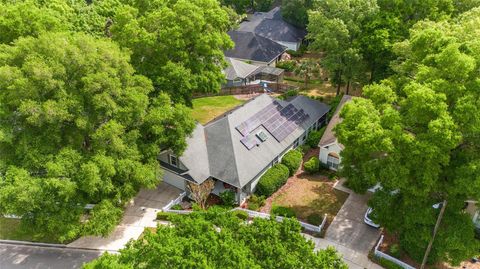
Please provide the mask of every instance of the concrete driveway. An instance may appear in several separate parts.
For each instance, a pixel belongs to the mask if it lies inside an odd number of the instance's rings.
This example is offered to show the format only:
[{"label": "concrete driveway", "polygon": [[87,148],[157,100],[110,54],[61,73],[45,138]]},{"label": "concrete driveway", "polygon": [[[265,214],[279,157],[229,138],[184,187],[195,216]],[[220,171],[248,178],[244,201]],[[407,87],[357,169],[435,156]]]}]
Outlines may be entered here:
[{"label": "concrete driveway", "polygon": [[178,197],[183,191],[166,183],[162,182],[157,188],[152,190],[142,189],[126,209],[122,221],[108,237],[86,236],[79,239],[67,245],[67,247],[76,248],[116,251],[124,247],[127,242],[131,239],[137,239],[142,233],[146,227],[156,227],[156,213],[159,211],[172,200]]},{"label": "concrete driveway", "polygon": [[348,198],[326,231],[325,239],[332,241],[360,253],[367,254],[372,249],[379,238],[380,234],[380,230],[366,225],[363,220],[365,213],[368,207],[367,202],[369,198],[369,195],[359,195],[351,192]]}]

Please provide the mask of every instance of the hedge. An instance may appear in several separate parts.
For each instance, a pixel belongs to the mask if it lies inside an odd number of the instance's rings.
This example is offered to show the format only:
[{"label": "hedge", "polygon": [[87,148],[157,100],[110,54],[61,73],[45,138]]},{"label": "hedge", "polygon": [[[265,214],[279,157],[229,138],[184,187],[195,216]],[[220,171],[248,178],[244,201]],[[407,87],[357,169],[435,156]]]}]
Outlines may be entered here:
[{"label": "hedge", "polygon": [[376,258],[379,264],[383,267],[387,269],[403,269],[403,267],[391,261],[384,258]]},{"label": "hedge", "polygon": [[169,220],[171,216],[175,216],[176,214],[171,212],[167,212],[159,211],[157,214],[157,220]]},{"label": "hedge", "polygon": [[256,190],[257,194],[267,196],[271,195],[281,187],[285,184],[289,176],[289,168],[282,164],[276,164],[268,170],[265,173],[260,179]]},{"label": "hedge", "polygon": [[283,69],[288,72],[293,72],[296,66],[296,62],[291,60],[287,61],[281,61],[276,64],[276,67],[282,69]]},{"label": "hedge", "polygon": [[320,167],[320,162],[318,158],[319,157],[313,156],[308,161],[304,163],[304,170],[308,173],[312,174],[318,172]]},{"label": "hedge", "polygon": [[289,176],[292,176],[298,169],[299,168],[302,161],[302,153],[299,151],[295,150],[291,150],[285,154],[282,159],[281,163],[287,167],[289,171]]},{"label": "hedge", "polygon": [[311,131],[307,139],[306,144],[313,148],[319,147],[318,146],[319,142],[325,131],[326,127],[324,126],[318,131]]},{"label": "hedge", "polygon": [[248,203],[248,209],[252,210],[256,210],[265,205],[265,197],[263,196],[258,196],[254,194],[249,198]]},{"label": "hedge", "polygon": [[234,191],[230,190],[225,190],[219,194],[220,198],[222,201],[223,205],[227,206],[228,207],[234,207],[237,202],[236,201],[236,195]]},{"label": "hedge", "polygon": [[285,207],[281,206],[274,206],[276,205],[272,206],[271,211],[270,213],[276,216],[291,217],[296,217],[296,215],[294,211],[290,208]]},{"label": "hedge", "polygon": [[233,210],[233,214],[238,218],[242,220],[247,220],[249,216],[247,212],[239,210],[235,210],[234,212]]}]

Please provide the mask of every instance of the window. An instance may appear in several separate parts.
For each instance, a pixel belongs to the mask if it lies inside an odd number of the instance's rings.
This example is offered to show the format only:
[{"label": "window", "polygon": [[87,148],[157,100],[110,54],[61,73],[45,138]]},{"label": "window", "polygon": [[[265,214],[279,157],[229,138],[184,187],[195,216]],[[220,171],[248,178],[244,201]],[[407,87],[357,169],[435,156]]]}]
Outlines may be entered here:
[{"label": "window", "polygon": [[307,136],[307,132],[305,132],[302,137],[302,142],[304,142]]},{"label": "window", "polygon": [[476,227],[479,228],[480,228],[480,210],[477,210],[474,216],[473,221]]},{"label": "window", "polygon": [[173,155],[169,155],[170,163],[172,166],[178,167],[178,161],[177,157]]},{"label": "window", "polygon": [[335,156],[333,156],[329,154],[327,158],[327,164],[329,168],[337,170],[339,165],[339,158]]},{"label": "window", "polygon": [[299,143],[299,139],[296,139],[294,142],[294,143],[293,147],[296,148],[298,147]]},{"label": "window", "polygon": [[279,158],[277,157],[276,156],[272,163],[272,166],[278,163],[279,163]]}]

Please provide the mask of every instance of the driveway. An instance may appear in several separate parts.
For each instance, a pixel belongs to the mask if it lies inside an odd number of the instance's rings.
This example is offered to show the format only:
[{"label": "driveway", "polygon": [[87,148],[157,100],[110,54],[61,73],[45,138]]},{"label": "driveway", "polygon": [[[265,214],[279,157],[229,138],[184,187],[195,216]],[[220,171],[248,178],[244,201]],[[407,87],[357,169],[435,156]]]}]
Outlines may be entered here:
[{"label": "driveway", "polygon": [[32,268],[41,269],[48,269],[81,268],[83,264],[96,258],[103,253],[100,251],[82,250],[63,248],[42,247],[18,245],[2,244],[0,242],[0,268],[5,269],[28,269]]},{"label": "driveway", "polygon": [[86,236],[79,239],[67,245],[66,247],[116,251],[124,247],[127,242],[131,239],[137,239],[142,233],[146,227],[156,227],[156,213],[159,211],[172,200],[178,197],[183,191],[166,183],[162,182],[157,188],[152,190],[142,189],[126,209],[122,221],[108,237]]},{"label": "driveway", "polygon": [[380,236],[380,230],[366,225],[363,220],[365,213],[368,207],[367,202],[370,196],[368,195],[360,195],[350,192],[350,195],[326,231],[325,239],[329,240],[360,253],[367,254],[374,246]]}]

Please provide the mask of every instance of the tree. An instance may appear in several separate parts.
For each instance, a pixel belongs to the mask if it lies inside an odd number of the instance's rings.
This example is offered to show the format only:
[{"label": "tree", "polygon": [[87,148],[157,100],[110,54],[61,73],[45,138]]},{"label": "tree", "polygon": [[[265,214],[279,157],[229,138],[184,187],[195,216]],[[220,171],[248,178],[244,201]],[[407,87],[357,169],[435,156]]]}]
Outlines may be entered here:
[{"label": "tree", "polygon": [[137,72],[148,77],[153,81],[156,92],[165,92],[171,95],[173,101],[191,105],[192,92],[217,92],[225,79],[222,71],[225,65],[223,51],[233,46],[232,42],[226,32],[230,29],[231,25],[227,12],[222,8],[216,0],[168,0],[151,2],[136,1],[130,6],[123,6],[117,9],[113,24],[111,28],[112,38],[123,47],[129,48],[132,52],[132,62]]},{"label": "tree", "polygon": [[252,5],[250,4],[252,4],[251,0],[221,0],[220,2],[223,6],[227,6],[232,8],[239,14],[245,14],[250,7],[251,9]]},{"label": "tree", "polygon": [[365,87],[364,92],[366,99],[356,99],[346,105],[341,114],[343,121],[336,129],[338,139],[346,147],[342,152],[342,172],[349,180],[349,184],[355,191],[362,192],[379,182],[383,188],[375,193],[370,203],[376,213],[377,221],[389,231],[398,234],[401,245],[412,258],[420,261],[431,237],[439,209],[431,206],[444,200],[448,201],[428,262],[446,261],[455,264],[471,257],[478,252],[479,244],[474,238],[474,227],[471,217],[463,211],[465,200],[479,200],[480,174],[480,92],[478,88],[480,57],[478,51],[480,34],[474,30],[480,19],[480,9],[476,8],[452,21],[424,21],[414,25],[409,39],[393,46],[400,59],[393,67],[395,74],[384,82]]},{"label": "tree", "polygon": [[308,23],[308,10],[312,8],[313,4],[313,0],[283,0],[281,9],[282,17],[288,22],[296,26],[301,28],[305,28]]},{"label": "tree", "polygon": [[320,76],[320,72],[321,70],[320,65],[317,60],[311,59],[305,59],[300,61],[297,65],[294,70],[294,73],[298,76],[302,77],[304,80],[304,88],[307,88],[309,80],[313,77],[317,77]]},{"label": "tree", "polygon": [[171,217],[173,226],[160,225],[155,233],[147,232],[142,239],[131,242],[117,255],[106,254],[84,266],[85,269],[113,268],[181,268],[187,266],[193,268],[243,268],[333,268],[346,269],[347,267],[333,248],[315,251],[313,242],[307,240],[300,234],[301,228],[297,220],[287,219],[280,223],[275,221],[257,218],[250,224],[246,225],[231,212],[220,210],[210,210],[206,212],[195,212],[189,215]]},{"label": "tree", "polygon": [[193,199],[202,209],[206,209],[206,203],[209,196],[212,190],[214,189],[215,185],[215,181],[212,179],[207,179],[207,180],[200,184],[190,183],[187,184],[189,190],[191,194]]},{"label": "tree", "polygon": [[[109,40],[100,40],[84,34],[46,33],[37,37],[19,38],[10,46],[6,45],[0,46],[0,149],[0,214],[14,214],[22,217],[22,222],[32,229],[59,236],[61,240],[71,239],[81,234],[108,234],[121,216],[121,207],[134,196],[141,187],[155,187],[160,180],[161,172],[156,159],[161,149],[170,148],[179,153],[185,148],[185,139],[194,128],[194,122],[189,116],[189,109],[180,105],[172,106],[170,99],[164,94],[155,95],[151,81],[136,74],[129,62],[129,55]],[[84,223],[82,219],[85,204],[97,204]]]},{"label": "tree", "polygon": [[358,46],[358,41],[362,34],[360,27],[379,10],[375,0],[344,0],[338,1],[328,0],[319,2],[314,10],[309,13],[308,36],[311,39],[310,48],[315,51],[320,51],[325,53],[322,63],[323,67],[331,74],[333,83],[337,86],[337,96],[340,92],[340,87],[343,83],[347,83],[347,89],[351,82],[360,80],[364,77],[363,59]]},{"label": "tree", "polygon": [[264,12],[268,12],[272,8],[273,0],[252,0],[252,1],[254,8],[255,11]]}]

